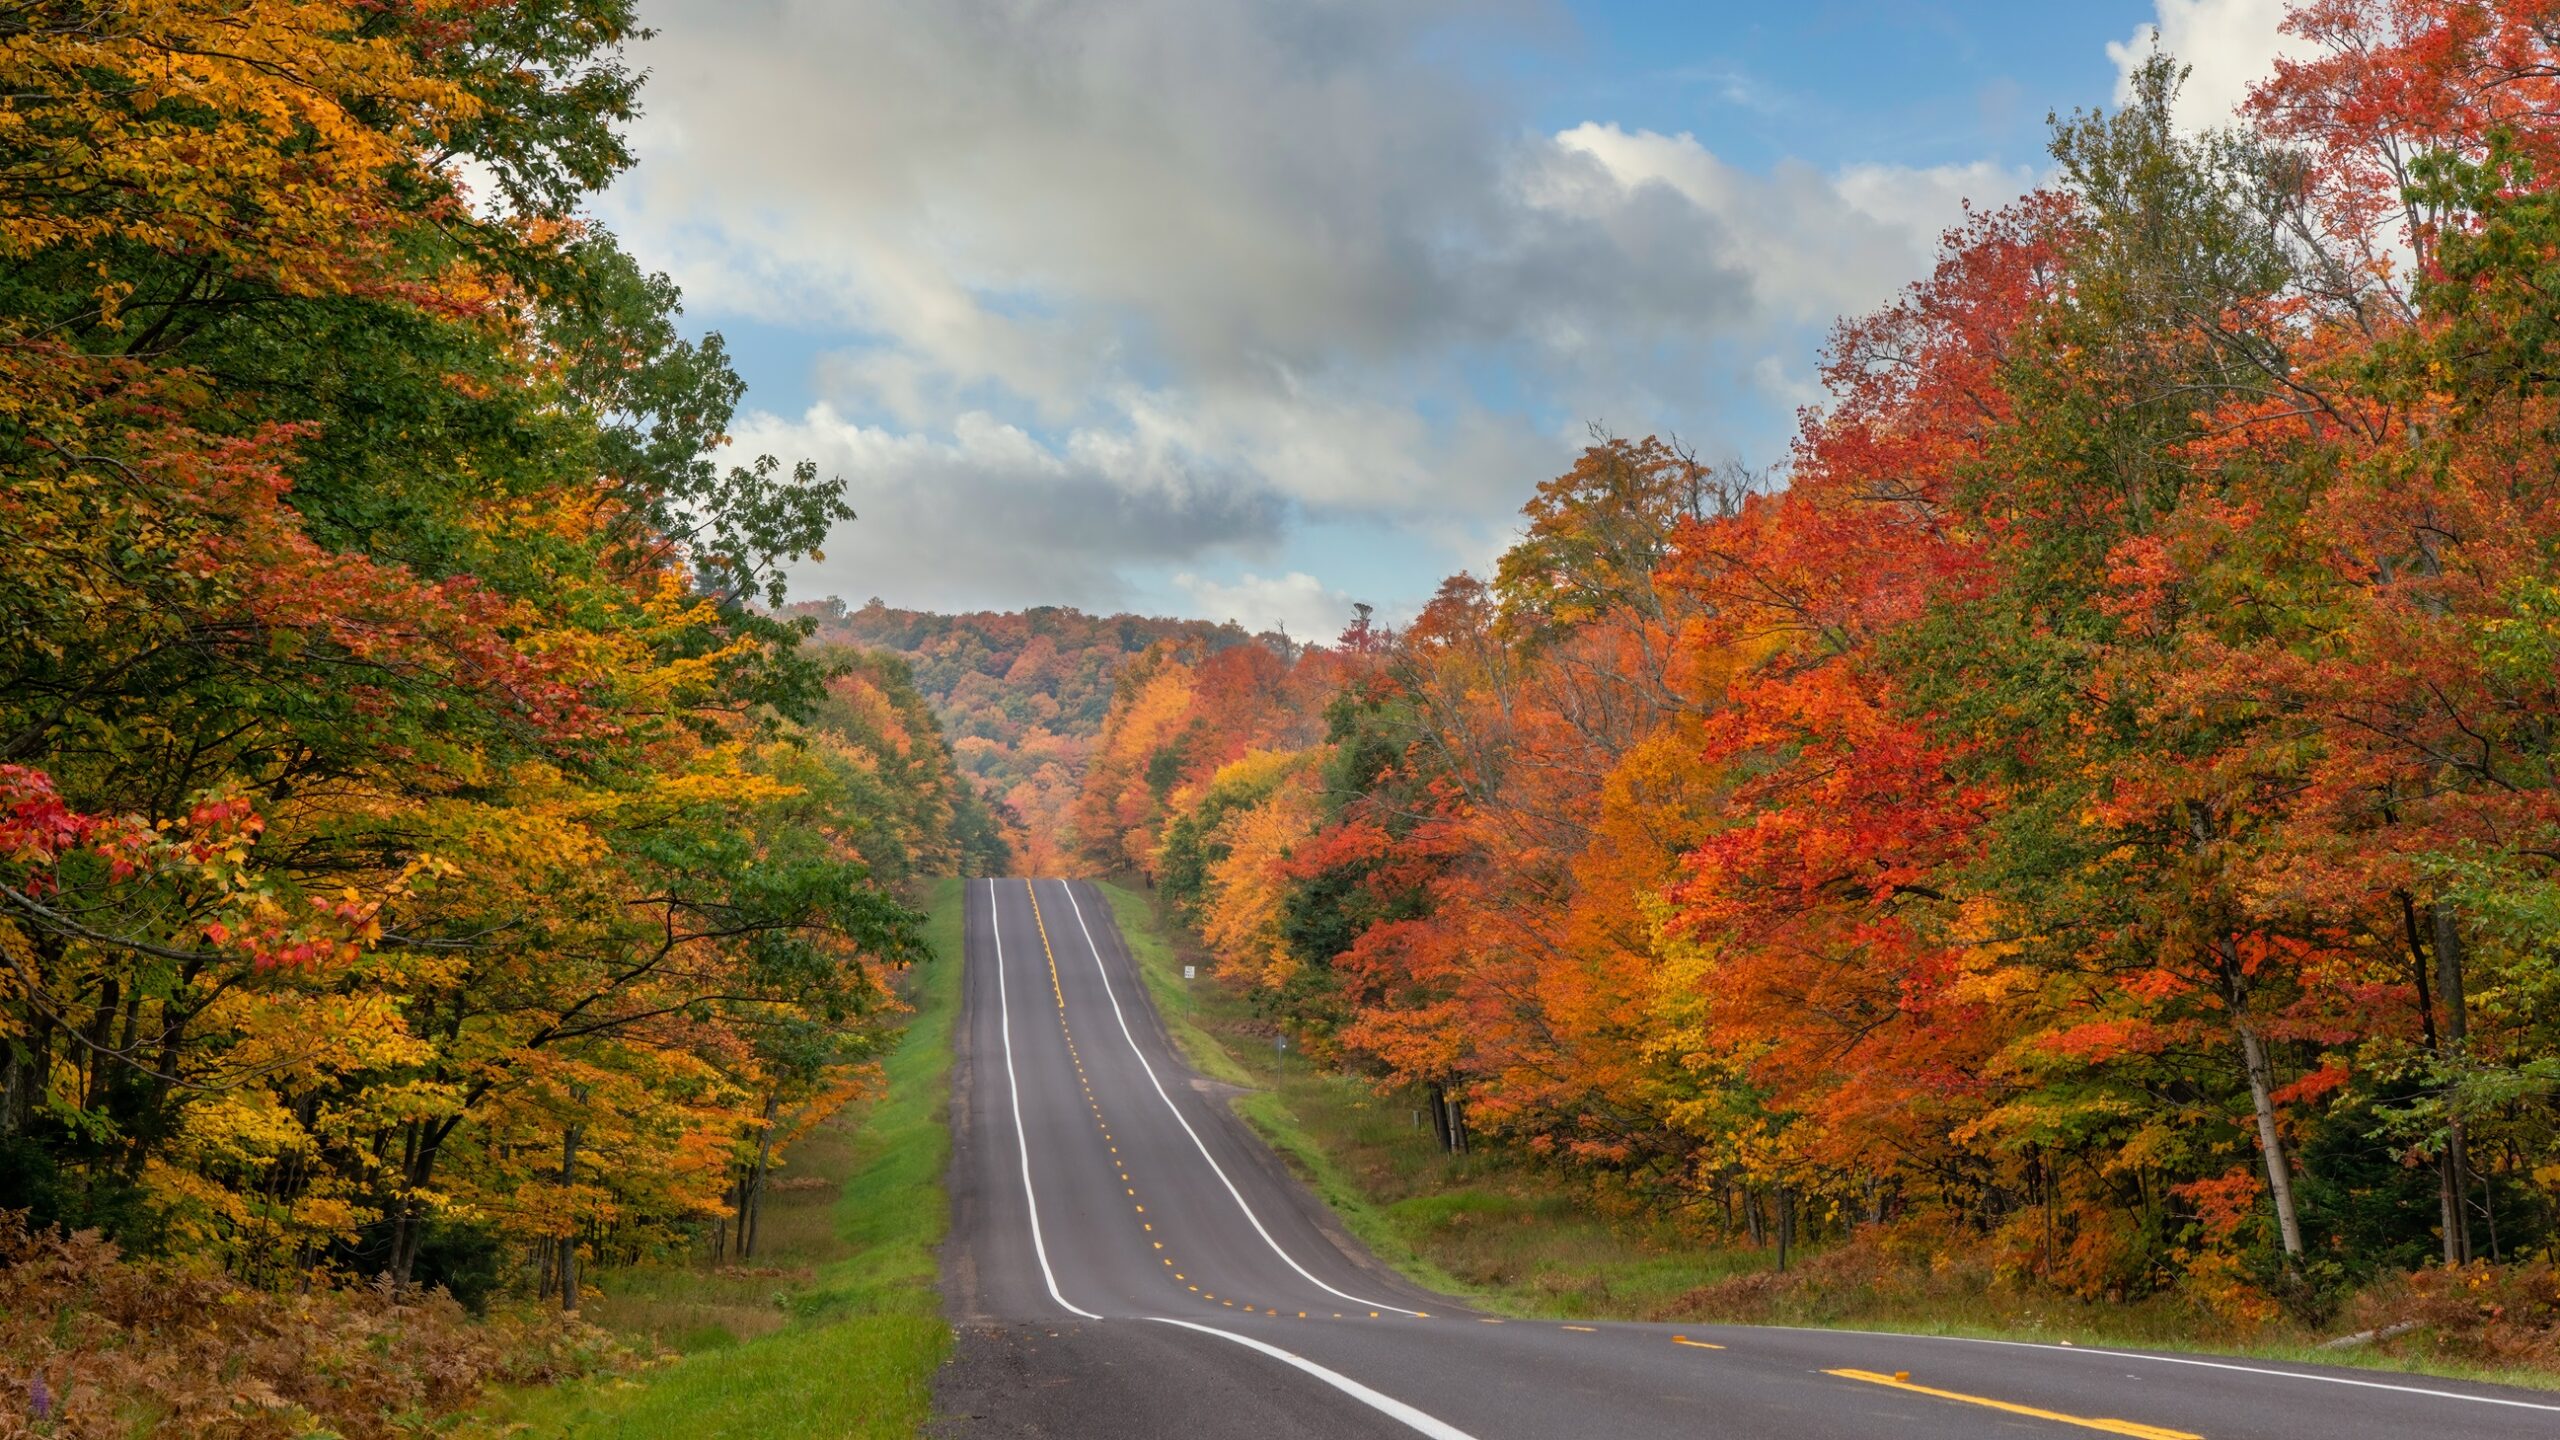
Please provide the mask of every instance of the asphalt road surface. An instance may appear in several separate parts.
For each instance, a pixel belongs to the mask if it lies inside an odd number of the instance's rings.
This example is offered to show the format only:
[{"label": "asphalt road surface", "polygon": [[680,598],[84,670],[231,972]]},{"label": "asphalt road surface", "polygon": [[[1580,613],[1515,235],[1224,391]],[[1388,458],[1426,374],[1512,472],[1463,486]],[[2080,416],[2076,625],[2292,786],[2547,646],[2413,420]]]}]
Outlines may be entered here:
[{"label": "asphalt road surface", "polygon": [[944,1434],[1262,1440],[1274,1437],[1750,1437],[1754,1440],[1964,1440],[2102,1433],[2165,1440],[2468,1440],[2472,1437],[2560,1437],[2560,1394],[2277,1362],[1869,1333],[1713,1325],[1569,1324],[1489,1317],[1404,1282],[1360,1248],[1173,1051],[1100,895],[1082,884],[1015,880],[969,882],[964,1008],[954,1102],[953,1226],[945,1278],[962,1345],[935,1386]]}]

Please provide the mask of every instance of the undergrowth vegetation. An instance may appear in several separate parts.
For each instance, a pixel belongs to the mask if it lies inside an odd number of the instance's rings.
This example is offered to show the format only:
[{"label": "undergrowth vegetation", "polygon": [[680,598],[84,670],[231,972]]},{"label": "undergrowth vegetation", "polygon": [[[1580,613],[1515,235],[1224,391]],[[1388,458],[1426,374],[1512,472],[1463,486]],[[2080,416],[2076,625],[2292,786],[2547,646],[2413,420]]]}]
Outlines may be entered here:
[{"label": "undergrowth vegetation", "polygon": [[9,1389],[0,1411],[0,1435],[44,1435],[93,1440],[146,1435],[277,1437],[327,1433],[352,1439],[426,1433],[490,1384],[530,1385],[629,1367],[633,1354],[604,1330],[571,1316],[521,1310],[476,1317],[443,1291],[395,1296],[387,1285],[320,1286],[304,1292],[275,1295],[194,1263],[127,1257],[95,1232],[30,1231],[14,1216],[0,1217],[0,1373]]}]

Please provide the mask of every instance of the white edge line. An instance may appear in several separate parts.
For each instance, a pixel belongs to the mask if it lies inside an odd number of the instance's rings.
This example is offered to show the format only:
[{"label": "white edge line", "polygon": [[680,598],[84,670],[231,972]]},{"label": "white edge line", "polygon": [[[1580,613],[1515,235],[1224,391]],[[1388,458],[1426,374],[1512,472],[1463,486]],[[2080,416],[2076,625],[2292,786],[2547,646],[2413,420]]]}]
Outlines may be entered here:
[{"label": "white edge line", "polygon": [[1018,1073],[1010,1040],[1009,999],[1007,991],[1001,939],[1000,906],[995,879],[988,880],[991,924],[996,958],[1000,1008],[1000,1034],[1007,1064],[1013,1121],[1015,1125],[1032,1242],[1049,1293],[1058,1305],[1075,1315],[1098,1321],[1103,1317],[1072,1304],[1062,1295],[1046,1253],[1032,1177],[1027,1137],[1021,1111]]},{"label": "white edge line", "polygon": [[1060,881],[1077,918],[1123,1035],[1157,1093],[1259,1235],[1279,1257],[1306,1280],[1333,1295],[1365,1307],[1392,1311],[1410,1316],[1420,1316],[1423,1312],[1365,1298],[1337,1289],[1311,1273],[1277,1243],[1173,1101],[1134,1037],[1073,889],[1072,882]]},{"label": "white edge line", "polygon": [[1472,1435],[1412,1406],[1296,1354],[1245,1335],[1184,1320],[1161,1317],[1147,1317],[1158,1322],[1222,1338],[1271,1357],[1311,1375],[1381,1413],[1434,1440],[1476,1440]]},{"label": "white edge line", "polygon": [[2560,1403],[2545,1403],[2308,1372],[2269,1368],[2196,1358],[2047,1343],[1906,1332],[1825,1329],[1817,1327],[1771,1326],[1755,1327],[1811,1334],[1849,1335],[1946,1341],[2042,1350],[2067,1355],[2081,1355],[2183,1365],[2279,1378],[2326,1383],[2539,1411],[2560,1413]]}]

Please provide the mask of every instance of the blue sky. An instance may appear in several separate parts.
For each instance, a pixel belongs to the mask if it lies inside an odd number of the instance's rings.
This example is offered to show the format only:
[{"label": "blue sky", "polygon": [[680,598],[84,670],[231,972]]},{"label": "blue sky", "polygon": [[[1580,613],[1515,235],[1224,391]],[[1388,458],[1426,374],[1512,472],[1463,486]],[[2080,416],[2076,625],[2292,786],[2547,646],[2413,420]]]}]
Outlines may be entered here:
[{"label": "blue sky", "polygon": [[2198,73],[2189,94],[2200,123],[2224,113],[2270,56],[2283,0],[2075,0],[2071,3],[1546,4],[1508,0],[656,0],[640,165],[597,208],[636,253],[686,286],[689,324],[723,331],[750,386],[739,448],[812,458],[847,479],[863,516],[795,577],[796,591],[938,608],[1066,603],[1332,630],[1354,598],[1404,614],[1451,571],[1489,562],[1531,486],[1563,465],[1593,423],[1619,433],[1675,432],[1710,459],[1781,460],[1831,317],[1881,302],[1918,273],[1963,199],[1999,204],[2037,180],[2047,112],[2108,103],[2152,22]]},{"label": "blue sky", "polygon": [[1828,166],[1864,161],[1927,165],[1966,162],[1987,156],[2030,161],[2041,151],[2046,113],[2106,102],[2118,75],[2104,48],[2155,18],[2147,1],[2048,0],[2044,3],[1874,3],[1870,0],[1809,0],[1787,4],[1594,4],[1574,7],[1578,41],[1548,73],[1539,119],[1552,130],[1604,115],[1630,127],[1712,136],[1720,154],[1758,168],[1792,157]]}]

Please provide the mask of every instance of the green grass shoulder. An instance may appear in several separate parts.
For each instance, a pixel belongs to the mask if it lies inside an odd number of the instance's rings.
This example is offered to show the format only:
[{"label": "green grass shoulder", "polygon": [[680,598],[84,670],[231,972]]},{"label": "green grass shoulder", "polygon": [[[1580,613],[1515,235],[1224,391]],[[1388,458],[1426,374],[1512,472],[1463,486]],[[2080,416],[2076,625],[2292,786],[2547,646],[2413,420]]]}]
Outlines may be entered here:
[{"label": "green grass shoulder", "polygon": [[914,1013],[884,1065],[884,1091],[804,1140],[768,1204],[756,1263],[713,1271],[679,1265],[638,1268],[603,1274],[587,1318],[621,1334],[676,1351],[674,1360],[632,1378],[500,1395],[465,1433],[587,1440],[633,1440],[674,1435],[760,1440],[830,1437],[897,1440],[917,1434],[931,1413],[930,1381],[953,1344],[937,1287],[939,1247],[947,1229],[948,1112],[953,1035],[961,990],[963,886],[950,879],[936,883],[928,907],[933,959],[917,968],[906,992]]}]

